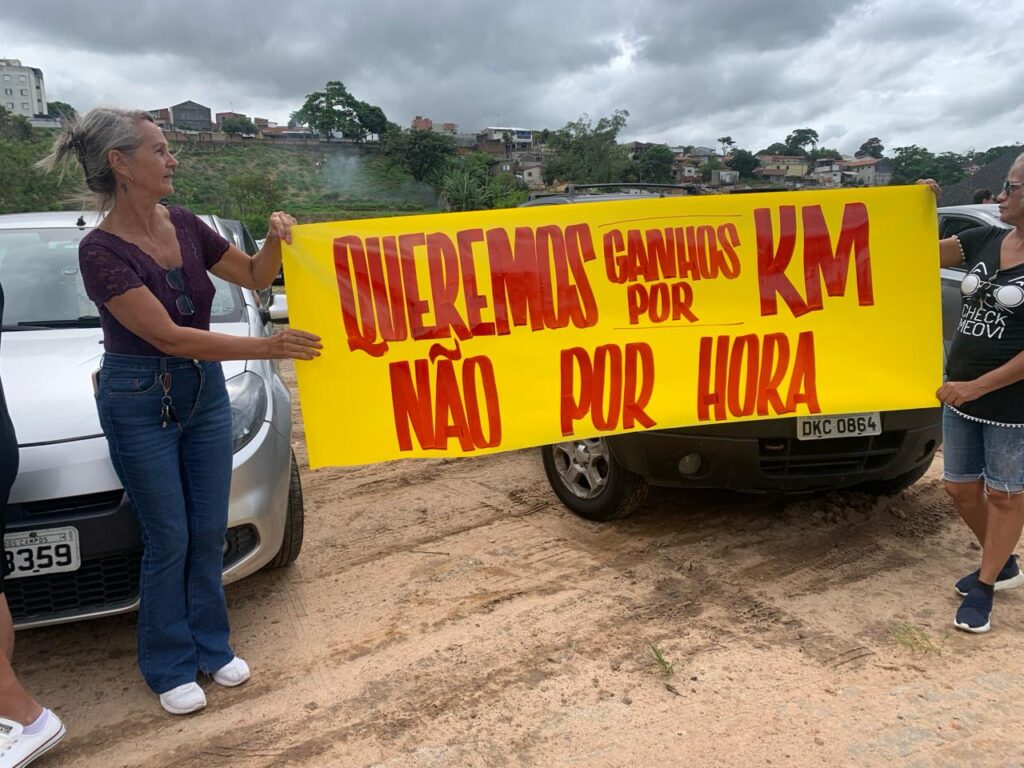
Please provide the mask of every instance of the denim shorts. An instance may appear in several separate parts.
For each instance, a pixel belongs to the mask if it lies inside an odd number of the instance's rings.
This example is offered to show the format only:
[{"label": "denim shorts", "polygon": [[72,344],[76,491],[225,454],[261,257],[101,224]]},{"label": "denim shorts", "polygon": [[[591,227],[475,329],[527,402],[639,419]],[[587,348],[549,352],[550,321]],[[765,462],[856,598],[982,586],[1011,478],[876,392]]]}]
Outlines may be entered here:
[{"label": "denim shorts", "polygon": [[1018,493],[1024,490],[1024,428],[1002,426],[975,421],[964,417],[945,405],[943,416],[943,438],[944,480],[954,483],[969,483],[983,479],[989,488],[1008,493]]}]

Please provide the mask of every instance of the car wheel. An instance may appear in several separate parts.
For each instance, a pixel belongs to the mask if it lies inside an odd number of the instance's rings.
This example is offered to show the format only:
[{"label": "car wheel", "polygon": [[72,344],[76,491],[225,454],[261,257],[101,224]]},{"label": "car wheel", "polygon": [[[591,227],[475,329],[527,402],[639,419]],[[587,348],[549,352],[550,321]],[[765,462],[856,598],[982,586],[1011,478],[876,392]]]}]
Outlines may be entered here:
[{"label": "car wheel", "polygon": [[605,521],[626,517],[636,511],[646,498],[649,486],[643,477],[624,468],[614,458],[604,438],[593,438],[549,445],[542,448],[543,463],[549,483],[561,502],[573,512],[588,520]]},{"label": "car wheel", "polygon": [[931,464],[930,460],[917,467],[894,478],[887,480],[870,481],[861,485],[864,491],[873,495],[890,496],[897,494],[909,488],[925,475]]},{"label": "car wheel", "polygon": [[284,567],[295,561],[299,555],[302,546],[304,533],[304,510],[303,497],[299,472],[294,452],[292,452],[286,524],[281,546],[274,558],[265,566],[268,570]]}]

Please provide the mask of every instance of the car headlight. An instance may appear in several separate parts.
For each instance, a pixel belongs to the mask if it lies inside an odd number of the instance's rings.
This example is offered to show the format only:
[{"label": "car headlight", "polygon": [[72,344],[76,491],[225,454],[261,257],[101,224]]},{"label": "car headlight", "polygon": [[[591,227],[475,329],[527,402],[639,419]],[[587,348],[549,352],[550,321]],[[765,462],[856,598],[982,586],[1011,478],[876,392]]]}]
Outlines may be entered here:
[{"label": "car headlight", "polygon": [[266,390],[262,378],[255,373],[248,371],[233,377],[226,382],[227,390],[229,396],[232,420],[233,451],[237,452],[250,442],[258,432],[265,418],[268,404]]}]

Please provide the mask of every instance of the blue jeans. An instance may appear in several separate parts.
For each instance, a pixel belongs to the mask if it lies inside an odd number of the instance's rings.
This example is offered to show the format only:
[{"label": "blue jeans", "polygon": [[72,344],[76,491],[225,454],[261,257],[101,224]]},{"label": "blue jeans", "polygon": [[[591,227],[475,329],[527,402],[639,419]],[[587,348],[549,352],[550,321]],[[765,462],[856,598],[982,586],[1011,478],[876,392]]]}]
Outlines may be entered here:
[{"label": "blue jeans", "polygon": [[1024,491],[1024,428],[1002,426],[974,421],[966,418],[945,405],[943,411],[943,442],[944,480],[954,483],[967,483],[983,480],[990,489],[1013,494]]},{"label": "blue jeans", "polygon": [[[141,524],[144,548],[140,578],[140,607],[138,621],[138,662],[147,684],[158,694],[196,680],[198,670],[212,672],[232,661],[227,610],[221,578],[232,465],[231,413],[221,364],[184,359],[107,354],[103,357],[96,396],[100,422],[108,442],[112,463]],[[177,420],[161,426],[161,409],[169,396]]]}]

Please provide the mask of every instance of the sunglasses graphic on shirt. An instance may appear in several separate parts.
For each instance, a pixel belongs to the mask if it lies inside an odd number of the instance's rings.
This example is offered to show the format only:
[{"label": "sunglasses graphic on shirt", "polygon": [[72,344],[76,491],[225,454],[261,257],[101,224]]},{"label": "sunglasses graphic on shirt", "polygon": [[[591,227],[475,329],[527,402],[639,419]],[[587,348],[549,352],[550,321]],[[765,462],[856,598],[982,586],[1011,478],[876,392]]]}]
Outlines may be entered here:
[{"label": "sunglasses graphic on shirt", "polygon": [[181,267],[176,267],[165,272],[165,278],[168,285],[174,290],[180,292],[176,299],[176,306],[180,314],[184,316],[189,316],[194,314],[195,310],[195,306],[187,292],[185,283],[184,274]]},{"label": "sunglasses graphic on shirt", "polygon": [[999,307],[1006,309],[1013,309],[1024,304],[1024,278],[1007,285],[999,285],[986,279],[976,272],[972,272],[965,276],[961,283],[961,294],[966,297],[974,296],[980,289],[985,288],[991,289],[992,298]]}]

